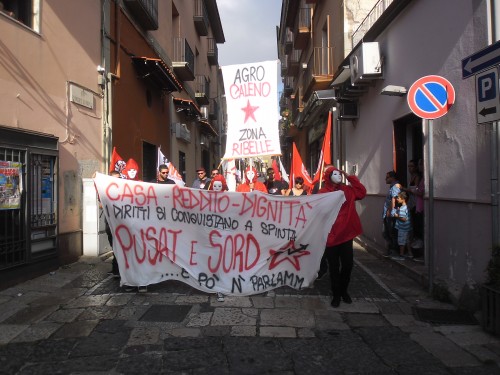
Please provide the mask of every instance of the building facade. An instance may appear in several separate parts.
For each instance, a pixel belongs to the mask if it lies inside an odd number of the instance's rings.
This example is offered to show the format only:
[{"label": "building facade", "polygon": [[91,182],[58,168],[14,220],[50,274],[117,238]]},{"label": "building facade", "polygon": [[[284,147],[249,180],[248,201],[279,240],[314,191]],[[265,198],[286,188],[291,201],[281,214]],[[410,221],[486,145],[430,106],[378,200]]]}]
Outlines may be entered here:
[{"label": "building facade", "polygon": [[[499,30],[498,1],[483,1],[381,0],[374,3],[364,19],[353,28],[348,38],[344,39],[344,57],[335,66],[333,77],[328,86],[327,98],[332,100],[325,108],[317,107],[324,113],[331,108],[334,112],[332,147],[334,163],[349,173],[355,173],[366,186],[368,195],[357,207],[365,230],[361,241],[384,251],[386,244],[382,234],[382,209],[389,186],[385,180],[386,172],[395,170],[402,185],[408,186],[410,176],[407,167],[409,160],[423,160],[425,185],[424,212],[423,271],[432,285],[443,284],[456,301],[474,305],[478,299],[468,297],[485,278],[485,270],[493,248],[499,244],[497,196],[498,157],[497,122],[482,122],[477,106],[476,77],[463,77],[462,60],[497,41],[500,36]],[[415,81],[430,74],[446,78],[453,85],[456,97],[454,103],[445,115],[431,120],[425,120],[415,115],[409,107],[408,91]],[[309,2],[315,19],[323,2]],[[310,158],[314,159],[314,148],[309,143]],[[332,12],[342,12],[342,8],[332,8]],[[306,104],[302,112],[302,120],[306,114]],[[314,171],[315,166],[312,162],[308,167]],[[296,110],[292,103],[292,112]]]},{"label": "building facade", "polygon": [[318,162],[328,117],[328,111],[335,105],[331,84],[337,68],[351,49],[351,36],[356,29],[372,8],[377,0],[346,1],[283,0],[278,37],[278,56],[280,60],[283,89],[280,99],[281,127],[283,157],[285,165],[289,166],[291,155],[291,143],[295,143],[305,165],[310,172],[314,173]]},{"label": "building facade", "polygon": [[220,133],[225,121],[221,109],[224,96],[218,64],[217,44],[225,42],[216,0],[93,0],[74,2],[59,0],[4,0],[0,18],[1,51],[0,86],[0,285],[4,287],[74,261],[83,254],[99,255],[109,250],[92,180],[95,171],[107,173],[113,148],[127,161],[130,157],[138,163],[140,180],[151,181],[156,177],[158,148],[173,163],[189,186],[195,177],[195,168],[201,165],[208,169],[219,164],[220,156]]}]

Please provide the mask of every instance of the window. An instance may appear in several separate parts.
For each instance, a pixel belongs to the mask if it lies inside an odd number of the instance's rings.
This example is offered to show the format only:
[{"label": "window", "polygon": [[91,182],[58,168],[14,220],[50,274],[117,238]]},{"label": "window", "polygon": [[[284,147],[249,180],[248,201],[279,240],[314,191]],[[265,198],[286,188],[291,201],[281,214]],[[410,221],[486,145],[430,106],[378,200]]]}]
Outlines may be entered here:
[{"label": "window", "polygon": [[155,181],[157,173],[157,159],[158,161],[157,153],[157,149],[156,145],[143,141],[143,158],[142,173],[142,177],[143,181]]},{"label": "window", "polygon": [[40,22],[39,18],[40,12],[40,0],[2,0],[0,3],[0,10],[3,4],[2,12],[22,23],[37,32],[41,31],[40,30]]},{"label": "window", "polygon": [[178,171],[182,176],[183,180],[187,183],[186,176],[186,156],[184,152],[180,151],[179,152],[178,154],[179,158],[179,162]]}]

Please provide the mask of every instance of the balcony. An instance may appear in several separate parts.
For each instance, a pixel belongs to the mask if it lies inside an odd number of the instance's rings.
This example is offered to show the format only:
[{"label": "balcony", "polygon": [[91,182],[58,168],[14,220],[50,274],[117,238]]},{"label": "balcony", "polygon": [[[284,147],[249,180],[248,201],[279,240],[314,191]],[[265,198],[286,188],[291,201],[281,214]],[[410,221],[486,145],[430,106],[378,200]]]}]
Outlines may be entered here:
[{"label": "balcony", "polygon": [[217,120],[218,119],[219,111],[219,105],[216,99],[212,99],[209,108],[209,120],[211,120],[213,122]]},{"label": "balcony", "polygon": [[124,0],[124,3],[131,12],[135,20],[146,30],[158,30],[158,0]]},{"label": "balcony", "polygon": [[293,46],[293,32],[289,29],[291,28],[286,28],[285,39],[284,46],[284,50],[285,54],[289,54],[292,50]]},{"label": "balcony", "polygon": [[280,96],[279,107],[280,105],[280,112],[290,107],[291,105],[291,101],[289,97],[285,96],[284,92],[282,92]]},{"label": "balcony", "polygon": [[363,38],[368,31],[375,23],[392,3],[395,0],[379,0],[364,19],[359,26],[353,33],[351,38],[352,42],[352,48],[354,48]]},{"label": "balcony", "polygon": [[302,91],[302,87],[299,87],[292,101],[292,117],[296,126],[299,126],[300,117],[299,116],[303,110]]},{"label": "balcony", "polygon": [[287,76],[295,76],[298,74],[299,70],[299,64],[300,58],[302,51],[294,49],[290,55],[288,55],[288,64],[287,62],[288,67]]},{"label": "balcony", "polygon": [[193,52],[186,39],[181,37],[175,37],[173,45],[174,45],[174,49],[172,61],[172,65],[175,73],[181,80],[186,81],[192,81],[195,79],[194,70],[194,56]]},{"label": "balcony", "polygon": [[323,90],[327,89],[332,82],[335,71],[333,63],[333,54],[334,50],[333,47],[314,47],[313,52],[307,64],[307,67],[303,75],[305,91],[304,92],[304,99],[307,100],[313,91]]},{"label": "balcony", "polygon": [[196,100],[199,105],[208,105],[209,103],[209,96],[210,84],[207,78],[203,75],[196,75],[195,86],[195,94]]},{"label": "balcony", "polygon": [[194,20],[195,27],[197,31],[199,36],[207,36],[209,27],[209,19],[204,0],[195,0],[195,7],[193,20]]},{"label": "balcony", "polygon": [[207,58],[210,65],[213,66],[218,64],[218,49],[215,38],[207,38],[208,45]]},{"label": "balcony", "polygon": [[283,82],[284,83],[283,90],[283,94],[286,98],[290,98],[293,92],[294,82],[294,78],[292,77],[286,77]]},{"label": "balcony", "polygon": [[281,60],[281,76],[284,77],[287,75],[288,69],[288,59],[286,56],[285,58]]},{"label": "balcony", "polygon": [[293,44],[294,49],[302,50],[306,48],[311,38],[311,8],[300,8],[299,12],[298,23],[295,35],[294,46]]}]

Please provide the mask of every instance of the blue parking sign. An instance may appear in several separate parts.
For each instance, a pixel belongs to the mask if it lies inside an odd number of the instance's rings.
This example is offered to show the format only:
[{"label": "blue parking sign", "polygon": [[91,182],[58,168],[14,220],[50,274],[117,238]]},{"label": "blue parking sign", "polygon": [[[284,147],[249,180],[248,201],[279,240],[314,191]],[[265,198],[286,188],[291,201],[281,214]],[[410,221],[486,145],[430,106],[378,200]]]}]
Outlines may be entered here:
[{"label": "blue parking sign", "polygon": [[499,80],[499,76],[497,66],[476,75],[476,103],[477,123],[479,124],[484,123],[488,123],[500,120]]}]

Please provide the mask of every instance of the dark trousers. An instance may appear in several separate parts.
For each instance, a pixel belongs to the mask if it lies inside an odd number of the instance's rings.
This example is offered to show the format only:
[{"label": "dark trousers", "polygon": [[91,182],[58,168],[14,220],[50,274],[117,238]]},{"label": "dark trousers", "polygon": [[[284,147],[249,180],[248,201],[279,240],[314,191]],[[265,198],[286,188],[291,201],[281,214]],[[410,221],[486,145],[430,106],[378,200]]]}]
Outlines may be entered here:
[{"label": "dark trousers", "polygon": [[326,247],[325,252],[325,256],[328,262],[332,293],[334,297],[340,297],[347,293],[347,289],[350,282],[351,273],[353,268],[353,239],[331,247]]},{"label": "dark trousers", "polygon": [[395,217],[385,217],[383,221],[383,236],[387,243],[389,252],[394,252],[399,255],[399,248],[397,238],[397,231],[395,227]]},{"label": "dark trousers", "polygon": [[413,222],[413,230],[414,238],[416,238],[423,239],[424,237],[424,229],[423,231],[424,225],[424,219],[423,212],[418,213],[416,211],[413,217],[412,216]]},{"label": "dark trousers", "polygon": [[[113,247],[113,238],[111,230],[108,223],[106,219],[105,220],[105,230],[107,235],[108,241],[111,247],[112,249]],[[113,256],[112,265],[112,273],[115,275],[119,275],[119,269],[117,261],[115,256]]]}]

